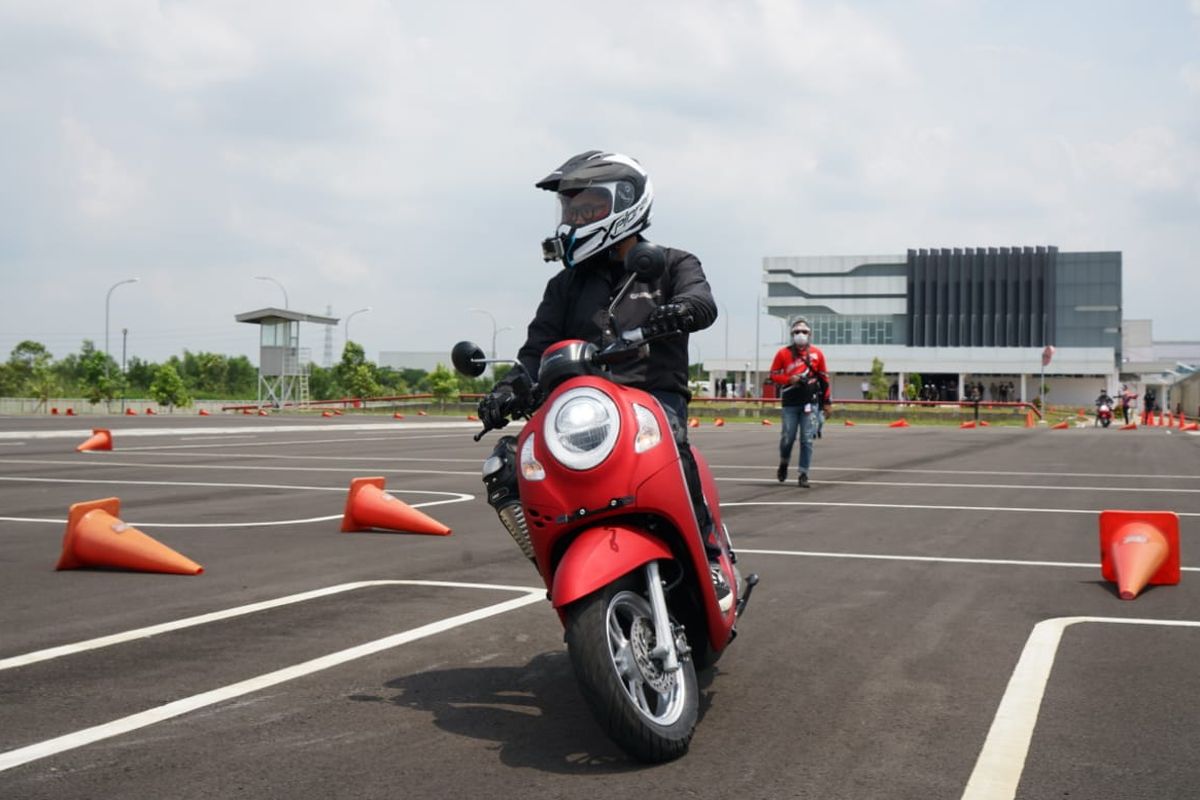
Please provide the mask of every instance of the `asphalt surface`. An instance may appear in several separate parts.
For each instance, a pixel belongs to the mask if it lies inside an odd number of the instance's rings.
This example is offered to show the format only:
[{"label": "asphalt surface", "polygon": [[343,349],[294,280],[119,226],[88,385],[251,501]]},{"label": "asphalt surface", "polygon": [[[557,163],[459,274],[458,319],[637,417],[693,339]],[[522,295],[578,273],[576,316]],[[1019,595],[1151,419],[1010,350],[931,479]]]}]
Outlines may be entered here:
[{"label": "asphalt surface", "polygon": [[[478,475],[491,441],[472,442],[473,424],[445,419],[178,417],[0,419],[0,798],[291,798],[664,796],[778,798],[1180,798],[1200,796],[1200,770],[1193,744],[1200,731],[1200,580],[1190,542],[1200,517],[1200,436],[1164,431],[891,428],[829,424],[817,447],[811,490],[775,482],[777,427],[737,424],[692,430],[692,440],[712,464],[743,569],[762,576],[733,646],[702,682],[702,718],[688,756],[653,768],[629,761],[593,723],[575,686],[557,617],[540,596],[540,582],[485,504]],[[119,496],[122,520],[205,566],[203,575],[178,576],[91,569],[54,571],[70,504]],[[1098,514],[1103,509],[1165,510],[1180,514],[1183,578],[1178,586],[1149,587],[1134,601],[1121,601],[1099,573]],[[337,532],[351,478],[385,476],[389,491],[454,529],[451,537]],[[113,452],[76,454],[94,424],[113,429]]]}]

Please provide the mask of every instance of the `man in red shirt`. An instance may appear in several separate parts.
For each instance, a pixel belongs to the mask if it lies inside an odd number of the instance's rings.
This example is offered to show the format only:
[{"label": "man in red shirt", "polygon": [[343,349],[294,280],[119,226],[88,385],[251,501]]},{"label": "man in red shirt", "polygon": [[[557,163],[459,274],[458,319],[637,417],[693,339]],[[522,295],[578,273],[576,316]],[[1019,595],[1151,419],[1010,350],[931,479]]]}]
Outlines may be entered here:
[{"label": "man in red shirt", "polygon": [[770,379],[780,387],[783,422],[780,443],[780,462],[777,473],[778,482],[786,481],[791,452],[798,432],[801,443],[798,466],[799,470],[798,485],[803,488],[809,488],[808,472],[811,466],[814,436],[818,428],[819,413],[830,410],[830,383],[823,352],[811,344],[811,327],[806,318],[798,316],[791,324],[792,344],[779,350],[771,364]]}]

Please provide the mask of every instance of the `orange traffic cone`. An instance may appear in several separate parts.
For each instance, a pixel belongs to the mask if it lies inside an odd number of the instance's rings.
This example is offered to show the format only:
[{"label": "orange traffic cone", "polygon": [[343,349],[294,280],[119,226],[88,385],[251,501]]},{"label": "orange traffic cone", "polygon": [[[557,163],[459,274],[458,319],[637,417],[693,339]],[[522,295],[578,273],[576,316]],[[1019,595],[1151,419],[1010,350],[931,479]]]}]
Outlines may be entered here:
[{"label": "orange traffic cone", "polygon": [[723,427],[725,424],[725,420],[722,418],[716,418],[713,423],[715,427]]},{"label": "orange traffic cone", "polygon": [[972,429],[976,428],[976,423],[973,421],[965,421],[960,424],[960,429]]},{"label": "orange traffic cone", "polygon": [[59,415],[59,411],[57,407],[52,407],[50,410],[51,415]]},{"label": "orange traffic cone", "polygon": [[147,415],[156,415],[156,411],[152,408],[146,408],[144,413]]},{"label": "orange traffic cone", "polygon": [[980,420],[978,423],[979,427],[989,427],[991,423],[985,420]]},{"label": "orange traffic cone", "polygon": [[1027,411],[1026,416],[1024,428],[1035,428],[1035,422],[1034,415],[1032,411]]},{"label": "orange traffic cone", "polygon": [[1182,412],[1178,415],[1177,419],[1178,429],[1183,430],[1187,424],[1186,421],[1185,416]]},{"label": "orange traffic cone", "polygon": [[479,419],[477,416],[468,414],[467,417],[466,417],[468,421],[478,421]]},{"label": "orange traffic cone", "polygon": [[418,410],[418,412],[417,412],[419,416],[426,416],[427,412],[423,410]]},{"label": "orange traffic cone", "polygon": [[1064,420],[1054,425],[1050,426],[1051,430],[1069,429],[1069,424],[1067,420]]},{"label": "orange traffic cone", "polygon": [[265,409],[259,409],[257,413],[259,417],[264,416],[269,416],[270,412]]},{"label": "orange traffic cone", "polygon": [[422,534],[451,535],[451,529],[447,527],[384,491],[385,481],[384,477],[353,478],[350,488],[341,528],[342,532],[362,531],[377,528]]},{"label": "orange traffic cone", "polygon": [[321,414],[322,418],[329,418],[333,416],[332,412],[328,410],[324,410]]},{"label": "orange traffic cone", "polygon": [[203,409],[199,409],[198,414],[200,416],[209,416],[210,414],[209,410]]},{"label": "orange traffic cone", "polygon": [[1135,422],[1131,422],[1120,427],[1119,430],[1123,431],[1130,430],[1135,430],[1139,427]]},{"label": "orange traffic cone", "polygon": [[334,416],[343,416],[344,412],[341,410],[335,409],[333,412]]},{"label": "orange traffic cone", "polygon": [[132,408],[127,408],[125,412],[126,417],[127,416],[136,416],[137,412]]},{"label": "orange traffic cone", "polygon": [[857,424],[847,418],[843,424],[847,427],[854,426]]},{"label": "orange traffic cone", "polygon": [[1185,431],[1200,431],[1200,422],[1191,422],[1185,426],[1182,430]]},{"label": "orange traffic cone", "polygon": [[699,419],[696,417],[691,417],[688,421],[688,427],[693,428],[699,427],[700,423]]},{"label": "orange traffic cone", "polygon": [[67,416],[76,416],[76,413],[73,408],[69,407],[68,407],[65,412],[66,417]]},{"label": "orange traffic cone", "polygon": [[204,572],[201,566],[120,520],[117,516],[120,512],[119,498],[108,498],[71,505],[63,543],[63,549],[56,570],[63,570],[84,567],[109,567],[136,571],[194,575]]},{"label": "orange traffic cone", "polygon": [[766,419],[762,419],[761,424],[765,426],[769,426],[773,424],[772,420]]},{"label": "orange traffic cone", "polygon": [[1174,512],[1114,511],[1102,511],[1099,522],[1100,528],[1101,566],[1103,579],[1117,584],[1120,597],[1124,600],[1133,600],[1146,585],[1174,585],[1180,583],[1179,525],[1177,516]]},{"label": "orange traffic cone", "polygon": [[910,425],[905,418],[901,418],[893,422],[888,425],[889,428],[905,428],[910,427]]},{"label": "orange traffic cone", "polygon": [[404,419],[404,415],[402,413],[396,412],[393,414],[393,418],[399,420]]},{"label": "orange traffic cone", "polygon": [[77,446],[77,452],[92,451],[112,451],[112,438],[111,433],[108,429],[96,428],[89,439]]}]

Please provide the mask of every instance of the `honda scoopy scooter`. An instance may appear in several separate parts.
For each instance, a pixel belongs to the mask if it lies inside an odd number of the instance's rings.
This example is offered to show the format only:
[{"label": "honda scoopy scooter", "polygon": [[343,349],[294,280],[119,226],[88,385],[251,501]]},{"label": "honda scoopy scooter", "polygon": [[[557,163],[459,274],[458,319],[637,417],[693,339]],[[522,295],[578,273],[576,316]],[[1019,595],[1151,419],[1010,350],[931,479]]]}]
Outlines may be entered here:
[{"label": "honda scoopy scooter", "polygon": [[[722,523],[715,483],[703,457],[693,449],[713,529],[701,532],[668,416],[651,394],[613,382],[607,367],[645,357],[655,340],[679,333],[644,328],[624,333],[604,349],[576,339],[549,346],[541,360],[538,383],[517,381],[526,423],[518,436],[504,436],[482,466],[490,503],[526,557],[532,561],[548,588],[548,597],[565,628],[565,641],[579,686],[598,723],[621,748],[639,760],[662,763],[686,753],[698,719],[697,671],[711,666],[735,638],[737,622],[759,577],[741,579],[726,526]],[[626,261],[629,274],[609,309],[609,318],[632,285],[656,282],[664,267],[661,249],[639,242]],[[490,361],[473,342],[459,342],[451,359],[461,373],[478,377]]]}]

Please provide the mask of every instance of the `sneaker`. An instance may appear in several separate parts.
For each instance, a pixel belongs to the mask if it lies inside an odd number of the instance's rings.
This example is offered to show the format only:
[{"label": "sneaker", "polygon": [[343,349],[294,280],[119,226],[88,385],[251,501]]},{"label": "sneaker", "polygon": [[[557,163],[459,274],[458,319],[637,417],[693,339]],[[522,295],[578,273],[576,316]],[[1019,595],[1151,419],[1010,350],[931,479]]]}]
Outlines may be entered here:
[{"label": "sneaker", "polygon": [[809,480],[807,474],[802,472],[799,476],[798,481],[798,486],[801,488],[810,488]]},{"label": "sneaker", "polygon": [[786,482],[788,470],[788,462],[781,462],[778,467],[777,472],[777,478],[780,483]]},{"label": "sneaker", "polygon": [[726,613],[732,608],[733,602],[733,594],[729,585],[719,564],[710,562],[710,573],[714,588],[722,614]]}]

